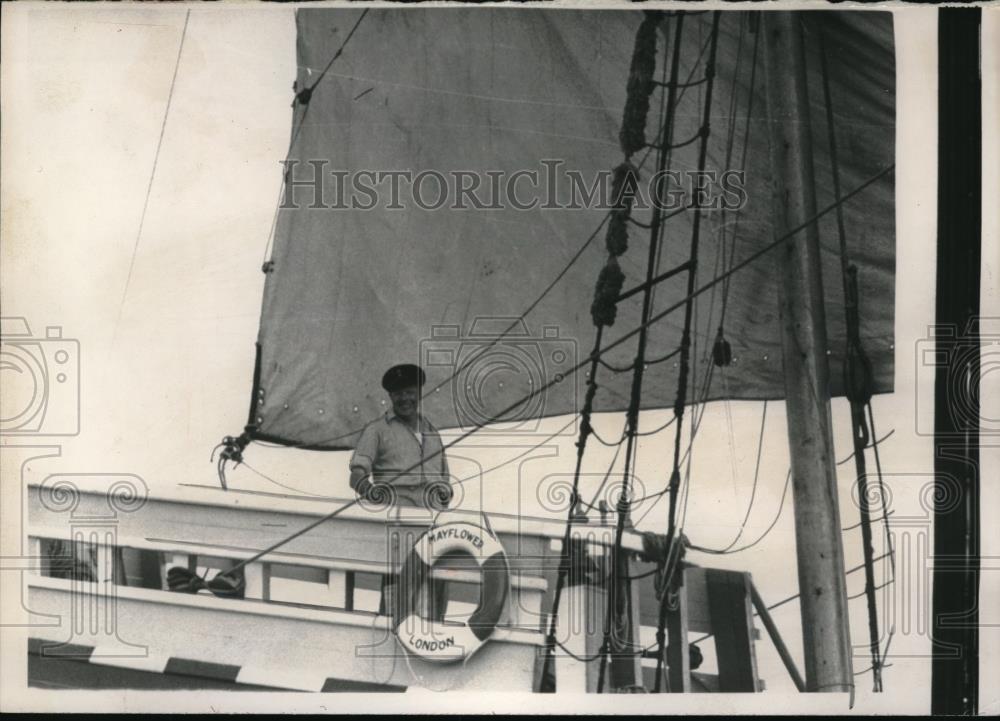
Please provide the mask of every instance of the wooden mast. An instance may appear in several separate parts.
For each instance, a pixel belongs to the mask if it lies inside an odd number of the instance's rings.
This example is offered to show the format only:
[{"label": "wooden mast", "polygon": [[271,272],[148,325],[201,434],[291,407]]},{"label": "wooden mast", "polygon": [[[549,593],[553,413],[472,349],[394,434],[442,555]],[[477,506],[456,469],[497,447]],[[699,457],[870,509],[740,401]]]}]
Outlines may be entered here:
[{"label": "wooden mast", "polygon": [[[781,269],[780,300],[788,433],[790,451],[807,691],[849,692],[853,685],[844,564],[830,413],[826,330],[821,271],[818,227],[814,222],[776,251],[780,256]],[[764,13],[768,116],[771,147],[771,167],[774,196],[774,235],[780,236],[816,216],[816,207],[804,56],[799,15],[789,12]]]}]

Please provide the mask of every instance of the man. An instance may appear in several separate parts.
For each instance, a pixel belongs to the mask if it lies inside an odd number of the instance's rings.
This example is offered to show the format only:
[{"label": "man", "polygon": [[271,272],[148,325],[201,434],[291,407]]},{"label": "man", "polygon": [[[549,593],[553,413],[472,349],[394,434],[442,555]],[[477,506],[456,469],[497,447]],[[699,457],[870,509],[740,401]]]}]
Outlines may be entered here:
[{"label": "man", "polygon": [[391,487],[391,494],[396,504],[437,509],[445,508],[450,500],[448,464],[439,432],[420,412],[421,387],[425,381],[424,371],[416,365],[404,364],[391,367],[382,377],[382,387],[388,392],[393,410],[367,426],[362,433],[350,462],[351,471],[350,485],[361,497],[378,496],[378,484],[383,483]]},{"label": "man", "polygon": [[[420,412],[421,389],[425,381],[424,371],[416,365],[402,364],[391,367],[382,377],[382,387],[388,392],[393,408],[383,417],[372,422],[362,432],[350,462],[350,486],[360,497],[378,501],[390,501],[396,505],[441,510],[451,501],[448,466],[441,439],[437,429]],[[396,575],[383,578],[381,612],[391,609],[397,613],[395,595]],[[436,580],[433,584],[434,598],[431,614],[437,619],[443,618],[445,603],[445,583]],[[409,549],[402,549],[403,557]]]}]

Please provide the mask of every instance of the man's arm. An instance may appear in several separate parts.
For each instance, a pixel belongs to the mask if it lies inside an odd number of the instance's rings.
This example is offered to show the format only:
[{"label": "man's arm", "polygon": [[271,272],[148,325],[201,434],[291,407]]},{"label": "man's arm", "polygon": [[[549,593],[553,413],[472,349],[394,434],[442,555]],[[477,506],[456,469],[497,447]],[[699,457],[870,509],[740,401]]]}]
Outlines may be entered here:
[{"label": "man's arm", "polygon": [[377,431],[373,424],[369,424],[362,432],[350,461],[350,486],[359,496],[366,497],[372,486],[371,475],[379,444]]},{"label": "man's arm", "polygon": [[449,467],[443,441],[438,430],[432,426],[431,427],[437,438],[437,442],[440,448],[440,487],[441,501],[446,508],[450,504],[454,495],[454,490],[451,485],[451,480]]}]

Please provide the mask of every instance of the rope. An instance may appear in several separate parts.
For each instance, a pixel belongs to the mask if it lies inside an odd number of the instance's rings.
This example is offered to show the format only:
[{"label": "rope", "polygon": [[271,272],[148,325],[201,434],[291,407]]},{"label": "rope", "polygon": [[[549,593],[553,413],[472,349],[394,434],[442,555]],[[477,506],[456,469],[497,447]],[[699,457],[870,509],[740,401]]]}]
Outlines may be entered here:
[{"label": "rope", "polygon": [[[847,598],[849,600],[854,600],[863,596],[867,596],[868,590],[867,585],[864,590],[858,593],[852,595],[848,595]],[[874,587],[874,591],[881,590],[893,584],[895,582],[891,580],[884,583]]]},{"label": "rope", "polygon": [[[861,523],[859,522],[850,526],[842,528],[842,532],[848,532],[856,529],[860,527]],[[896,512],[890,511],[886,516],[891,516]]]},{"label": "rope", "polygon": [[[650,360],[643,360],[646,367],[663,362],[672,358],[680,353],[680,349],[678,348],[658,358]],[[635,362],[631,363],[627,366],[621,367],[613,366],[602,360],[600,360],[601,365],[610,370],[617,373],[629,372],[635,370]]]},{"label": "rope", "polygon": [[147,212],[150,198],[168,118],[186,35],[190,14],[190,8],[186,13],[169,90],[166,106],[154,155],[154,159],[142,209],[140,219],[120,304],[115,327],[116,332],[120,322],[130,283]]},{"label": "rope", "polygon": [[[636,37],[620,139],[625,161],[616,168],[614,181],[616,206],[611,212],[611,220],[606,239],[606,247],[609,254],[607,263],[600,273],[591,310],[592,320],[597,327],[577,452],[572,493],[573,502],[568,512],[546,647],[543,678],[550,668],[552,644],[555,636],[562,590],[571,562],[571,529],[577,506],[579,478],[588,435],[594,433],[590,420],[593,401],[597,388],[596,377],[600,360],[599,353],[604,326],[614,324],[624,278],[616,260],[628,248],[628,232],[627,221],[630,216],[638,171],[629,161],[631,154],[645,144],[645,127],[649,106],[648,98],[653,88],[652,79],[656,63],[656,29],[660,19],[659,13],[647,12],[637,32]],[[669,137],[667,126],[662,124],[664,137]],[[624,189],[632,189],[627,196],[622,195]],[[628,450],[626,456],[626,474],[628,474]],[[602,444],[609,444],[594,434]],[[653,222],[658,222],[657,210]]]},{"label": "rope", "polygon": [[368,13],[369,8],[364,8],[354,25],[341,45],[331,58],[312,85],[297,91],[293,103],[301,105],[304,109],[291,139],[289,150],[289,155],[304,124],[305,118],[308,113],[309,106],[313,93],[323,80],[334,63],[342,54],[347,45]]},{"label": "rope", "polygon": [[[453,486],[462,485],[473,480],[480,479],[489,474],[513,463],[544,446],[554,438],[560,435],[567,429],[576,422],[577,416],[576,414],[563,426],[550,434],[540,441],[532,445],[517,455],[507,459],[489,468],[477,472],[463,478],[459,478],[449,481]],[[329,498],[329,496],[310,492],[284,484],[243,460],[242,465],[261,478],[279,487],[299,493],[320,498]]]},{"label": "rope", "polygon": [[[626,420],[626,456],[617,508],[618,514],[615,541],[611,554],[612,595],[608,599],[603,637],[601,662],[597,691],[602,693],[608,662],[608,655],[612,650],[612,622],[614,614],[620,614],[619,605],[628,607],[628,600],[620,595],[631,587],[618,581],[623,574],[621,563],[621,543],[626,519],[629,514],[630,472],[635,459],[635,434],[638,429],[642,385],[645,366],[647,330],[639,332],[636,356],[634,363],[630,399]],[[676,111],[676,85],[684,17],[680,16],[676,23],[670,81],[663,120],[665,130],[663,144],[658,150],[658,181],[654,191],[658,199],[662,200],[664,174],[674,145],[672,141]],[[653,286],[651,282],[656,273],[662,216],[659,202],[654,207],[651,223],[645,287],[640,319],[644,322],[650,317]],[[696,245],[693,246],[691,264],[697,263]],[[699,131],[704,145],[708,133]],[[711,64],[714,64],[715,47],[713,43]],[[696,212],[695,228],[701,213]],[[707,116],[702,126],[707,129]],[[689,278],[693,272],[689,269]]]},{"label": "rope", "polygon": [[589,502],[580,501],[591,510],[604,511],[600,507],[594,505],[598,497],[602,492],[612,472],[621,450],[621,444],[619,444],[605,474],[603,479]]},{"label": "rope", "polygon": [[[677,422],[675,427],[673,467],[669,483],[669,500],[667,542],[669,546],[673,546],[678,535],[677,520],[677,504],[680,481],[680,446],[690,364],[690,354],[693,302],[693,297],[686,303],[681,345],[681,358],[674,412]],[[718,34],[721,16],[718,11],[713,14],[710,57],[704,74],[708,80],[705,92],[701,143],[699,148],[698,171],[703,173],[706,162],[714,82]],[[666,619],[667,604],[671,587],[676,584],[675,568],[666,568],[660,584],[665,590],[661,597],[657,633],[660,651],[657,662],[656,685],[658,691],[666,652],[664,631]],[[691,267],[688,272],[687,296],[692,296],[696,280],[699,244],[699,236],[702,213],[699,208],[695,213],[693,222],[690,257]],[[677,559],[683,552],[682,546],[677,544]],[[691,459],[689,454],[687,471],[689,476]],[[695,430],[692,426],[692,445]]]},{"label": "rope", "polygon": [[[320,74],[312,85],[297,92],[293,100],[293,106],[297,103],[301,104],[304,108],[292,133],[285,161],[289,159],[307,115],[312,94],[325,77],[334,63],[342,54],[348,43],[366,16],[369,9],[365,8],[341,45],[331,58]],[[269,272],[274,267],[268,265],[269,250],[272,245],[282,199],[284,195],[288,174],[286,164],[279,187],[279,193],[264,253],[264,272]]]},{"label": "rope", "polygon": [[[734,260],[738,226],[741,215],[738,210],[735,221],[731,226],[728,222],[723,225],[722,263],[727,269],[723,276],[722,299],[722,308],[714,345],[711,350],[713,363],[707,364],[702,394],[703,403],[707,398],[714,372],[714,365],[723,368],[732,362],[732,353],[730,345],[724,336],[723,329],[728,306],[728,296]],[[740,164],[741,169],[745,170],[749,148],[750,126],[754,103],[758,60],[759,33],[755,33],[755,38],[749,84],[747,94],[747,110],[743,133],[743,146]],[[735,128],[735,110],[730,113],[731,118],[726,157],[726,167],[730,167],[732,150],[734,146]],[[685,519],[689,495],[690,462],[688,465],[688,473],[685,478],[684,499],[681,518]],[[725,258],[725,231],[728,227],[732,229],[728,264]],[[696,434],[705,410],[704,405],[692,431]],[[709,320],[713,315],[715,292],[713,287],[710,303]],[[742,59],[738,54],[737,63],[738,69],[742,64]],[[745,29],[741,24],[741,40],[744,35]],[[735,93],[731,107],[735,109]],[[719,276],[717,265],[715,275]],[[727,414],[729,409],[727,400]]]},{"label": "rope", "polygon": [[777,513],[769,526],[757,539],[750,543],[735,549],[730,546],[725,549],[713,549],[691,544],[687,546],[692,550],[714,555],[730,555],[742,552],[754,547],[764,540],[765,537],[773,530],[781,516],[783,511],[784,503],[790,483],[791,477],[791,470],[789,470],[787,475]]},{"label": "rope", "polygon": [[745,528],[753,507],[757,490],[759,477],[760,463],[762,456],[762,450],[768,402],[765,399],[763,408],[756,460],[754,478],[749,502],[739,530],[735,538],[728,546],[721,550],[725,552],[733,548],[743,535]]},{"label": "rope", "polygon": [[[869,445],[864,448],[875,448],[894,434],[895,429],[892,429],[884,436],[876,441],[874,441]],[[853,450],[849,455],[839,461],[835,462],[838,466],[846,464],[849,461],[855,456],[855,452]]]},{"label": "rope", "polygon": [[597,389],[596,376],[600,348],[604,326],[598,323],[594,345],[591,355],[591,366],[587,390],[581,415],[582,419],[580,433],[576,446],[577,450],[570,506],[567,513],[567,517],[560,555],[560,560],[556,582],[549,631],[546,637],[546,646],[542,677],[545,678],[551,666],[553,644],[558,643],[556,636],[559,606],[566,576],[569,574],[571,559],[571,538],[572,522],[575,515],[579,493],[579,478],[588,435],[592,433],[590,418],[593,401]]},{"label": "rope", "polygon": [[618,441],[608,441],[604,439],[597,433],[595,429],[591,428],[590,433],[595,439],[603,445],[609,447],[614,447],[619,446],[626,440],[626,436],[624,433]]},{"label": "rope", "polygon": [[[894,433],[894,428],[880,440],[872,444],[873,453],[876,465],[877,479],[879,490],[880,503],[882,510],[882,520],[884,532],[889,551],[889,556],[892,575],[895,580],[895,553],[888,520],[889,513],[886,501],[887,497],[882,472],[878,445]],[[873,435],[876,433],[874,416],[872,407],[870,402],[868,406],[869,422]]]},{"label": "rope", "polygon": [[[800,597],[802,593],[796,593],[766,607],[768,611],[781,607]],[[864,569],[864,564],[861,564],[845,571],[845,578],[858,571]],[[712,637],[714,633],[708,633],[693,641],[690,644],[698,644]],[[874,559],[876,562],[889,557],[888,552]],[[758,616],[758,612],[754,610],[753,615]]]},{"label": "rope", "polygon": [[[869,406],[872,393],[872,368],[860,342],[859,300],[856,268],[849,266],[845,227],[842,209],[839,205],[836,212],[848,339],[844,370],[845,391],[850,403],[853,432],[854,456],[861,518],[860,525],[865,566],[865,595],[867,600],[869,639],[872,662],[873,692],[882,692],[881,659],[875,582],[874,578],[872,537],[864,450],[870,440],[864,412],[865,405]],[[834,199],[840,199],[840,175],[826,47],[825,34],[820,26],[819,35],[821,70],[831,162]]]}]

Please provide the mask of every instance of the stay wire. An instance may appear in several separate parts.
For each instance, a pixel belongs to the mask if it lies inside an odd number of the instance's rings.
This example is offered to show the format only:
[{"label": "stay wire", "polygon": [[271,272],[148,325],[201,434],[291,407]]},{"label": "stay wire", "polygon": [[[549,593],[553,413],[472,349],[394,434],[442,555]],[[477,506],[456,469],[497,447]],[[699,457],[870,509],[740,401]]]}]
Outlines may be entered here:
[{"label": "stay wire", "polygon": [[313,84],[297,92],[293,101],[293,105],[300,104],[303,109],[292,132],[286,156],[286,164],[283,170],[279,187],[279,193],[272,219],[264,254],[264,262],[267,262],[274,235],[287,181],[288,170],[287,165],[308,113],[312,94],[322,81],[336,60],[341,57],[347,45],[368,13],[369,8],[365,8],[360,15],[343,42],[331,58]]},{"label": "stay wire", "polygon": [[190,16],[190,8],[186,11],[174,67],[168,94],[167,101],[155,150],[154,157],[140,218],[120,303],[115,328],[115,333],[120,323],[127,296],[146,217],[157,167],[173,96]]}]

